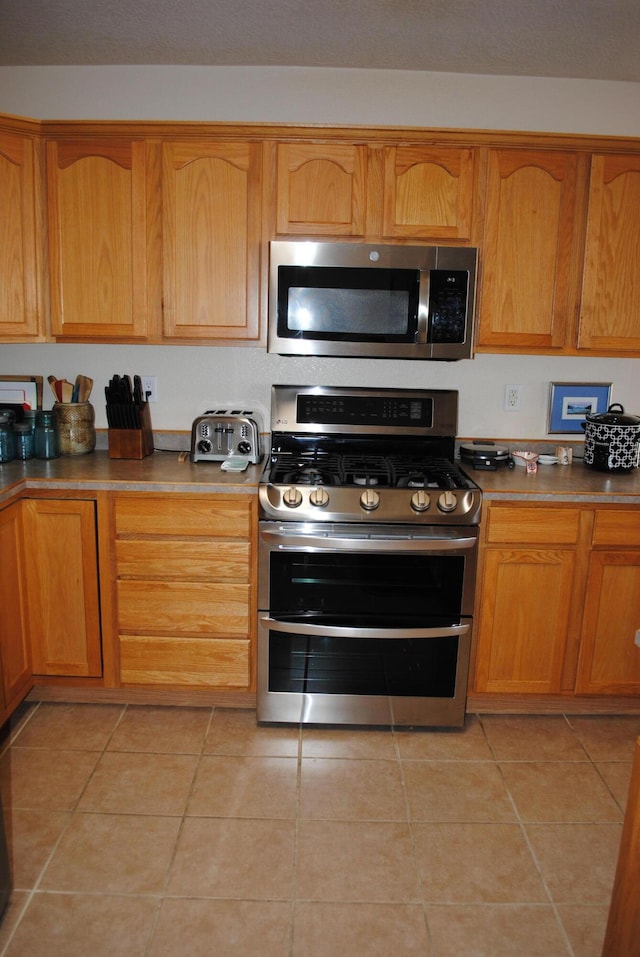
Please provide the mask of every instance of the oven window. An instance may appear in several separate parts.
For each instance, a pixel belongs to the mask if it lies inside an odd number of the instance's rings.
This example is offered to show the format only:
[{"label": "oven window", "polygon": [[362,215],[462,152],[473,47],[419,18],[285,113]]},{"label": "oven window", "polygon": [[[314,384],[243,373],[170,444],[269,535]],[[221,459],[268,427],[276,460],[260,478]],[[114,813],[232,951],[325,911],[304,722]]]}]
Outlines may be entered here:
[{"label": "oven window", "polygon": [[455,636],[407,639],[378,639],[325,637],[284,634],[272,631],[269,638],[269,691],[312,694],[379,695],[402,697],[429,697],[454,698],[455,692],[459,639]]},{"label": "oven window", "polygon": [[444,554],[436,555],[329,553],[295,552],[270,554],[270,614],[276,618],[302,618],[350,627],[433,627],[451,625],[460,622],[465,557]]},{"label": "oven window", "polygon": [[419,270],[387,269],[280,266],[278,273],[278,334],[282,337],[340,341],[360,341],[411,342],[416,340],[419,294]]}]

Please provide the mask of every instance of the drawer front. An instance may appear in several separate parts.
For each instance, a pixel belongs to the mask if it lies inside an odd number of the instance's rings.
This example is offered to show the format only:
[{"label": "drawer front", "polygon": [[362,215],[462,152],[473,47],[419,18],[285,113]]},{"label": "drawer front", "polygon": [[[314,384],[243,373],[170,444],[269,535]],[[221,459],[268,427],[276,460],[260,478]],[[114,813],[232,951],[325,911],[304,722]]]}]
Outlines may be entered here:
[{"label": "drawer front", "polygon": [[186,685],[191,687],[248,688],[250,683],[250,644],[248,640],[218,639],[207,639],[129,635],[120,635],[120,676],[123,684]]},{"label": "drawer front", "polygon": [[211,540],[207,541],[196,539],[185,541],[170,539],[161,541],[120,539],[116,543],[117,574],[119,578],[165,579],[169,581],[226,581],[249,582],[250,546],[248,542]]},{"label": "drawer front", "polygon": [[580,513],[579,509],[567,508],[552,508],[533,506],[529,507],[515,506],[490,506],[487,519],[486,542],[491,543],[520,543],[543,544],[553,546],[575,544],[578,539],[579,519]]},{"label": "drawer front", "polygon": [[595,520],[592,541],[594,545],[618,545],[626,547],[640,546],[640,509],[633,510],[629,509],[597,509],[595,515]]},{"label": "drawer front", "polygon": [[225,496],[214,494],[207,498],[190,499],[186,496],[155,496],[145,494],[138,496],[118,496],[115,501],[115,526],[117,535],[165,535],[240,538],[249,539],[251,526],[252,498],[244,495]]},{"label": "drawer front", "polygon": [[250,632],[250,586],[243,584],[212,584],[196,582],[160,582],[144,580],[122,580],[117,582],[118,608],[118,632],[130,632],[192,636],[248,636]]}]

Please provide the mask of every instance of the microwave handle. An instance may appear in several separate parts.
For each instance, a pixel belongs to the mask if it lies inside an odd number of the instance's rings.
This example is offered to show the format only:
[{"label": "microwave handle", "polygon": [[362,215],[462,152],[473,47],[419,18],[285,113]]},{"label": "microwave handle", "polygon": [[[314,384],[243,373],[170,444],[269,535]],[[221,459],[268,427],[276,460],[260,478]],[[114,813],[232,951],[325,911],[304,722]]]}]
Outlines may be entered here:
[{"label": "microwave handle", "polygon": [[470,630],[470,624],[466,623],[457,625],[431,628],[395,628],[390,629],[378,628],[334,626],[293,621],[284,621],[272,618],[268,614],[260,616],[260,622],[271,631],[290,633],[294,632],[301,635],[328,637],[365,638],[380,639],[384,638],[401,639],[418,639],[461,636],[467,634]]}]

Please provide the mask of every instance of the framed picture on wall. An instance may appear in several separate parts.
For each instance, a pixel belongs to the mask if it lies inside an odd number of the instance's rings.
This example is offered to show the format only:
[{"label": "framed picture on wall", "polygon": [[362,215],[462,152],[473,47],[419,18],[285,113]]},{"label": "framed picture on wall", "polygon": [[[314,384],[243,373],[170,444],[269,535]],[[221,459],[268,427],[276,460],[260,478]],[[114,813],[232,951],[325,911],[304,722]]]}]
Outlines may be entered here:
[{"label": "framed picture on wall", "polygon": [[582,423],[586,420],[586,415],[606,412],[610,403],[611,383],[577,383],[562,382],[550,384],[550,394],[548,424],[547,433],[583,433]]}]

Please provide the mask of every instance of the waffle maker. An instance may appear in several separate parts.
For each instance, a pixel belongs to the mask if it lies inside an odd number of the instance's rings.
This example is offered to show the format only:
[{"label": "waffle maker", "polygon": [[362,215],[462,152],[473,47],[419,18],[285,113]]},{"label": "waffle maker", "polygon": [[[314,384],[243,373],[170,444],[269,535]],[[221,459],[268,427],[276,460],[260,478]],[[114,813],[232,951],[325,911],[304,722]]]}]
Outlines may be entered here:
[{"label": "waffle maker", "polygon": [[508,449],[489,443],[474,442],[460,444],[460,455],[461,461],[470,464],[475,470],[496,470],[500,466],[513,467],[514,463]]}]

